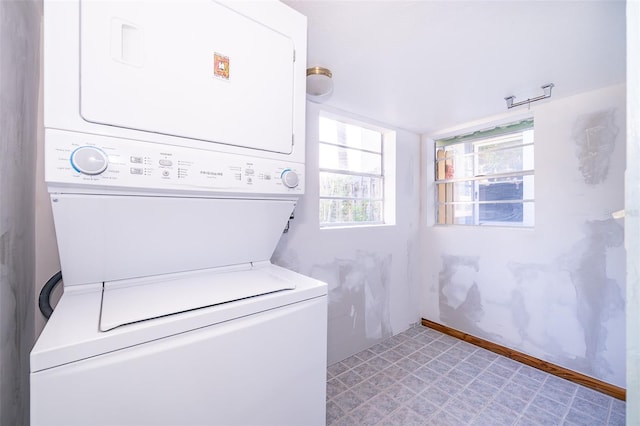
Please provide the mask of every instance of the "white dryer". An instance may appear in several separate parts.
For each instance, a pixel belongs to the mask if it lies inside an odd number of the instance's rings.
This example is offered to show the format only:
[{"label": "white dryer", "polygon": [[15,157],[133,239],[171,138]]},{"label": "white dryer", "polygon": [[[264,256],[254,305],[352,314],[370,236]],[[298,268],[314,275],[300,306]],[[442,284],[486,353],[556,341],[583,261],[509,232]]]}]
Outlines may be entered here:
[{"label": "white dryer", "polygon": [[45,1],[45,177],[50,191],[65,291],[31,353],[31,420],[33,425],[200,424],[294,425],[325,424],[327,284],[270,264],[269,259],[304,187],[304,89],[306,46],[306,19],[279,2],[157,1],[74,1]]}]

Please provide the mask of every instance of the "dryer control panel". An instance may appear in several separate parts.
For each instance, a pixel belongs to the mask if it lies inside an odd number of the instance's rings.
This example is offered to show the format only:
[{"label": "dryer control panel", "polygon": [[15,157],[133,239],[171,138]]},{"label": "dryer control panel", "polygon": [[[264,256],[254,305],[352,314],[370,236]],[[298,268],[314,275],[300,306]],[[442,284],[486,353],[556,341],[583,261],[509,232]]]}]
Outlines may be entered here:
[{"label": "dryer control panel", "polygon": [[46,181],[51,185],[89,188],[94,187],[121,189],[161,191],[166,190],[170,191],[221,192],[225,193],[302,195],[304,188],[304,165],[269,159],[241,156],[234,154],[94,135],[50,129],[46,129]]}]

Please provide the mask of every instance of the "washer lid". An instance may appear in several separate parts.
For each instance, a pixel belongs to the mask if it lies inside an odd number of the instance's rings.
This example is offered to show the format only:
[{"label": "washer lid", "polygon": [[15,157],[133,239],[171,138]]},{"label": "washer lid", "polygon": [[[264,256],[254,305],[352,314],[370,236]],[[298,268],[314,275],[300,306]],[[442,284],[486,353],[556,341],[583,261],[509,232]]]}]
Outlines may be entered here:
[{"label": "washer lid", "polygon": [[285,290],[295,289],[296,285],[266,268],[255,268],[250,264],[237,266],[117,281],[105,282],[103,288],[102,303],[99,327],[101,331],[108,331],[120,326],[230,302]]},{"label": "washer lid", "polygon": [[127,282],[131,279],[222,267],[269,261],[295,205],[294,200],[268,199],[227,199],[148,196],[70,194],[52,194],[52,207],[65,287],[107,282]]},{"label": "washer lid", "polygon": [[[54,311],[31,351],[30,368],[32,373],[67,364],[72,368],[74,362],[122,350],[123,356],[130,356],[135,353],[128,350],[144,349],[146,343],[207,327],[215,327],[222,332],[237,329],[234,323],[235,319],[259,314],[267,311],[313,299],[327,297],[327,285],[317,280],[271,264],[267,262],[258,265],[253,264],[253,276],[268,276],[270,280],[282,280],[295,283],[296,289],[281,291],[172,315],[115,328],[107,332],[100,331],[99,326],[101,312],[103,287],[103,283],[81,286],[73,286],[66,288]],[[257,274],[255,270],[259,268],[265,269],[264,274]]]}]

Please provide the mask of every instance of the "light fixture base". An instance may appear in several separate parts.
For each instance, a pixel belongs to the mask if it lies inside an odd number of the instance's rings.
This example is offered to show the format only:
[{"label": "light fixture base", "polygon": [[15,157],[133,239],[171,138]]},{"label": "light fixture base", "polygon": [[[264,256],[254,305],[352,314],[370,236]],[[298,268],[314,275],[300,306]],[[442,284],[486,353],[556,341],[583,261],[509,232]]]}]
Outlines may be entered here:
[{"label": "light fixture base", "polygon": [[333,90],[332,72],[326,68],[317,66],[306,69],[307,82],[306,89],[308,99],[317,102],[324,102],[332,94]]}]

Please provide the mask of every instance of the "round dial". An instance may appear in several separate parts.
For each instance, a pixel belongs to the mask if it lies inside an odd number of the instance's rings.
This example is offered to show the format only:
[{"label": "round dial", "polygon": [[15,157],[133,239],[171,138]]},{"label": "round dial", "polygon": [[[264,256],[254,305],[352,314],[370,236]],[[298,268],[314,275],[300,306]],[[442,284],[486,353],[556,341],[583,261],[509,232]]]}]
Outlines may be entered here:
[{"label": "round dial", "polygon": [[91,146],[82,146],[84,147],[77,148],[71,155],[70,159],[72,167],[77,171],[83,174],[90,175],[97,175],[105,171],[108,165],[108,157],[103,151],[98,148]]},{"label": "round dial", "polygon": [[289,169],[285,169],[282,173],[281,175],[281,179],[284,185],[289,188],[294,188],[298,186],[299,182],[299,178],[296,172],[293,171]]}]

